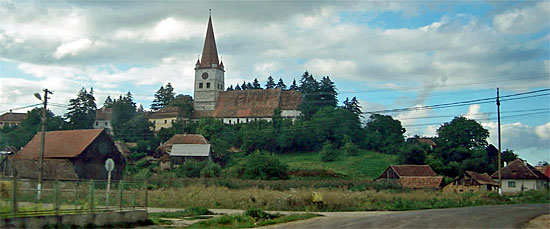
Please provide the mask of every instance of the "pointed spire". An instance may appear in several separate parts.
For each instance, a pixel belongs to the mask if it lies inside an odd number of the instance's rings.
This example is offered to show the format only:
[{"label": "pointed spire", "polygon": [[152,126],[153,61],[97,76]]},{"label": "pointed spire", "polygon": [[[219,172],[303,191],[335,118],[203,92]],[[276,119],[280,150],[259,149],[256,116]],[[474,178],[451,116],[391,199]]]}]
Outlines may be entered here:
[{"label": "pointed spire", "polygon": [[206,36],[200,63],[200,67],[212,67],[212,63],[213,64],[219,65],[218,55],[215,40],[212,23],[211,16],[209,16],[209,18]]}]

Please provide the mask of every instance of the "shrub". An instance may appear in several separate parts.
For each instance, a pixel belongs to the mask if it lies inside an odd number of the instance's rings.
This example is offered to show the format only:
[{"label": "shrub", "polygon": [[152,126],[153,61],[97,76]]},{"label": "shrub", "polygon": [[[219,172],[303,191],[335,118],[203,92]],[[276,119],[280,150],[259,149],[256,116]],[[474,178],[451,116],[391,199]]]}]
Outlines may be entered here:
[{"label": "shrub", "polygon": [[200,177],[204,177],[208,178],[219,177],[221,171],[221,167],[217,164],[211,161],[209,161],[204,168],[201,169],[200,173]]},{"label": "shrub", "polygon": [[175,169],[176,175],[179,177],[200,177],[202,168],[205,166],[205,162],[199,162],[195,160],[186,160],[183,165]]},{"label": "shrub", "polygon": [[287,178],[287,172],[288,168],[287,165],[283,164],[276,158],[272,156],[267,155],[257,150],[252,154],[247,157],[246,162],[244,166],[243,178],[248,179],[260,179],[264,180],[285,179]]},{"label": "shrub", "polygon": [[245,216],[249,216],[254,218],[257,219],[273,219],[279,217],[278,215],[270,214],[261,210],[262,209],[252,208],[248,208],[244,213]]},{"label": "shrub", "polygon": [[132,152],[128,155],[128,159],[131,161],[137,161],[141,159],[147,155],[147,153],[143,152]]},{"label": "shrub", "polygon": [[343,154],[344,153],[349,156],[357,156],[359,153],[359,148],[354,144],[350,141],[350,142],[343,143],[345,144],[340,148],[340,150]]},{"label": "shrub", "polygon": [[323,147],[320,153],[321,157],[321,161],[326,162],[332,161],[336,161],[338,159],[339,155],[339,153],[335,146],[329,141],[326,141],[323,145]]}]

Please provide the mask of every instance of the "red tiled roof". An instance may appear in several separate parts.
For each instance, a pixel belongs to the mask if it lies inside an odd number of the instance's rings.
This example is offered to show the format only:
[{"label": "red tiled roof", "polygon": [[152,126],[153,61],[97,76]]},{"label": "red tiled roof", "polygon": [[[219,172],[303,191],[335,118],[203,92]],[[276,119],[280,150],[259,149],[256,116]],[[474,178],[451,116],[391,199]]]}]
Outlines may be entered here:
[{"label": "red tiled roof", "polygon": [[209,17],[206,36],[201,58],[200,67],[211,68],[213,63],[214,64],[219,65],[218,55],[216,46],[211,17]]},{"label": "red tiled roof", "polygon": [[[45,143],[44,158],[69,158],[76,157],[82,153],[105,129],[88,129],[86,130],[76,130],[54,131],[46,132],[45,139]],[[40,157],[41,133],[37,133],[29,143],[19,152],[15,156],[15,158],[22,159],[31,159]]]},{"label": "red tiled roof", "polygon": [[536,166],[535,168],[541,172],[545,175],[549,177],[550,177],[550,165],[546,165],[542,166]]},{"label": "red tiled roof", "polygon": [[[505,167],[501,169],[501,175],[502,179],[543,179],[548,180],[549,178],[544,174],[527,163],[527,162],[520,159],[516,159],[510,163]],[[498,171],[490,176],[494,179],[498,179]]]},{"label": "red tiled roof", "polygon": [[113,110],[112,108],[106,108],[104,107],[97,110],[96,111],[96,120],[111,120],[111,118]]},{"label": "red tiled roof", "polygon": [[401,176],[399,180],[398,181],[403,187],[408,188],[437,188],[441,187],[443,181],[443,177],[441,176]]},{"label": "red tiled roof", "polygon": [[0,121],[22,121],[27,118],[27,113],[18,113],[8,112],[10,113],[5,113],[1,115],[0,116]]},{"label": "red tiled roof", "polygon": [[466,174],[469,175],[469,176],[480,184],[485,185],[483,184],[488,184],[498,186],[498,183],[491,178],[487,173],[481,174],[471,171],[466,171]]},{"label": "red tiled roof", "polygon": [[394,170],[400,177],[405,176],[436,176],[436,174],[431,168],[429,165],[390,165]]},{"label": "red tiled roof", "polygon": [[178,116],[179,108],[177,107],[165,107],[160,110],[156,112],[150,113],[149,118],[149,119],[153,119],[172,118],[177,118]]}]

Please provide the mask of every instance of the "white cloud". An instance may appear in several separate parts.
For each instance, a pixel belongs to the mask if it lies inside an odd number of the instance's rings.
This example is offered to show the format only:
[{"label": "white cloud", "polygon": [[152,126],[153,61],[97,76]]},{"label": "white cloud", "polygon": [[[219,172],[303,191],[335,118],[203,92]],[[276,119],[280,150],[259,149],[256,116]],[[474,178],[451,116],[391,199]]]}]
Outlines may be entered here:
[{"label": "white cloud", "polygon": [[195,25],[184,21],[178,20],[172,17],[169,17],[158,22],[153,28],[148,37],[152,41],[161,41],[172,42],[181,39],[189,40],[188,39],[193,36],[196,36],[202,33],[204,25],[200,25],[200,29]]},{"label": "white cloud", "polygon": [[537,3],[520,9],[514,9],[508,10],[501,14],[496,15],[493,20],[494,25],[499,31],[512,34],[533,33],[549,27],[550,23],[550,1],[541,1]]},{"label": "white cloud", "polygon": [[535,132],[538,136],[541,139],[546,140],[550,140],[550,122],[547,123],[539,126],[536,126],[535,128]]},{"label": "white cloud", "polygon": [[84,51],[88,49],[93,45],[92,41],[86,38],[82,38],[74,41],[63,44],[58,47],[57,48],[54,54],[55,58],[59,59],[67,55],[71,55],[74,56],[78,53]]},{"label": "white cloud", "polygon": [[354,61],[346,60],[342,60],[340,61],[328,58],[324,59],[315,58],[308,62],[304,64],[305,69],[313,69],[317,72],[323,73],[321,74],[325,75],[334,76],[342,78],[355,78],[357,71],[357,65]]},{"label": "white cloud", "polygon": [[489,118],[489,115],[480,111],[481,107],[479,104],[473,104],[468,107],[468,112],[463,116],[470,119],[485,121]]}]

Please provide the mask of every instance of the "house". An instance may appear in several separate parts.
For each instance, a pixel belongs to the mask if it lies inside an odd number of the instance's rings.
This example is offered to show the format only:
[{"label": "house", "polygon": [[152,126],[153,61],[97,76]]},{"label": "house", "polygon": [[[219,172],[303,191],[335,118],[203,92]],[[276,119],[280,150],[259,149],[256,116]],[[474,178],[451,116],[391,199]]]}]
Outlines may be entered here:
[{"label": "house", "polygon": [[93,129],[105,129],[112,133],[112,125],[111,120],[113,109],[114,108],[109,108],[103,107],[97,110],[96,111],[96,116],[94,125]]},{"label": "house", "polygon": [[472,192],[479,191],[490,191],[497,190],[499,184],[494,180],[486,173],[481,174],[471,171],[467,171],[452,182],[446,185],[443,189],[444,192],[461,192],[468,191]]},{"label": "house", "polygon": [[549,177],[550,177],[550,165],[546,164],[548,165],[539,165],[534,167],[545,175]]},{"label": "house", "polygon": [[201,135],[195,134],[176,134],[167,141],[159,146],[155,151],[155,157],[160,158],[161,164],[161,168],[166,169],[167,165],[162,162],[166,162],[169,157],[170,167],[173,167],[183,163],[187,160],[191,159],[196,160],[211,160],[211,146],[207,140]]},{"label": "house", "polygon": [[14,126],[20,125],[22,121],[26,119],[27,115],[27,113],[15,113],[10,110],[10,112],[0,115],[0,128]]},{"label": "house", "polygon": [[[90,129],[86,130],[48,131],[45,135],[45,142],[43,174],[44,179],[64,179],[68,180],[77,179],[87,179],[106,180],[108,173],[105,168],[105,161],[110,158],[115,161],[115,167],[112,173],[112,179],[117,180],[122,178],[125,161],[122,155],[117,148],[114,141],[105,129]],[[9,158],[10,162],[15,169],[16,174],[20,177],[37,179],[38,175],[41,139],[41,133],[37,133],[33,138],[22,150]]]},{"label": "house", "polygon": [[[515,192],[529,190],[541,190],[549,187],[549,182],[550,178],[535,168],[525,161],[520,159],[516,159],[500,170],[501,171],[502,185],[502,192]],[[498,171],[491,175],[494,180],[498,179]]]},{"label": "house", "polygon": [[225,69],[222,61],[219,61],[211,17],[209,18],[206,35],[201,57],[196,63],[195,67],[194,86],[194,98],[192,120],[196,120],[207,117],[218,119],[227,124],[245,123],[256,120],[270,120],[273,115],[276,108],[280,108],[282,117],[294,120],[300,116],[301,112],[298,108],[302,100],[302,94],[297,91],[284,91],[280,89],[260,89],[237,91],[224,91],[225,87]]},{"label": "house", "polygon": [[398,183],[406,188],[411,188],[415,189],[422,188],[438,188],[442,186],[443,182],[443,177],[438,175],[432,170],[430,166],[426,165],[389,165],[384,171],[375,181],[393,181]]},{"label": "house", "polygon": [[149,113],[148,116],[149,122],[150,122],[154,125],[150,128],[156,133],[162,128],[168,128],[172,127],[173,123],[177,121],[179,116],[178,115],[178,107],[165,107],[156,112]]}]

